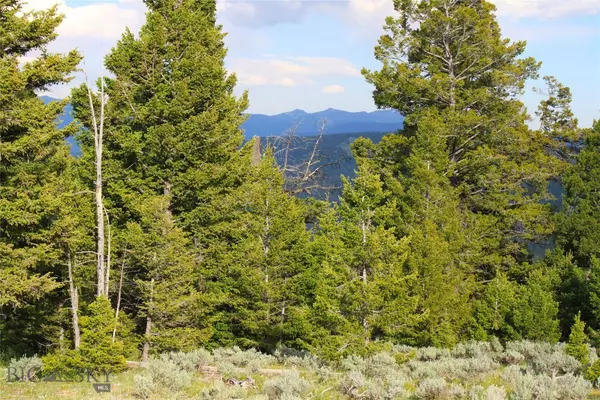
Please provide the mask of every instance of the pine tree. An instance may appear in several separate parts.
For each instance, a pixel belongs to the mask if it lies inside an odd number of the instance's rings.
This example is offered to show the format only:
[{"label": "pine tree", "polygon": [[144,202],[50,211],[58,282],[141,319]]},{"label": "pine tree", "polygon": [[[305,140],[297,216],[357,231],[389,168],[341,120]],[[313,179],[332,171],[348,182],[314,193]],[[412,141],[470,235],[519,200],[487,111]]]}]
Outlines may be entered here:
[{"label": "pine tree", "polygon": [[308,247],[309,238],[305,223],[305,211],[301,201],[285,192],[283,176],[269,147],[259,159],[251,154],[253,144],[249,143],[243,150],[238,161],[244,180],[239,189],[222,198],[219,212],[228,215],[228,219],[221,222],[213,232],[217,239],[207,249],[205,265],[201,272],[208,293],[215,296],[213,323],[215,330],[212,340],[215,344],[259,347],[272,350],[277,346],[305,347],[311,329],[308,323],[309,305],[313,296],[315,281]]},{"label": "pine tree", "polygon": [[[47,90],[51,85],[67,83],[81,58],[75,50],[67,55],[45,53],[46,45],[56,38],[55,30],[64,18],[57,13],[56,7],[43,11],[22,12],[22,2],[14,0],[0,3],[0,79],[3,83],[0,92],[0,305],[22,306],[26,301],[34,301],[59,286],[53,275],[62,257],[61,251],[54,245],[51,237],[53,223],[60,211],[61,176],[67,166],[68,149],[63,139],[72,131],[72,126],[62,130],[57,129],[55,120],[62,112],[65,102],[53,102],[45,105],[35,92]],[[20,58],[32,50],[42,50],[41,56],[20,66]]]},{"label": "pine tree", "polygon": [[574,320],[568,342],[566,346],[566,353],[574,357],[584,366],[589,363],[589,351],[587,345],[588,340],[585,331],[585,323],[581,319],[581,315],[577,314]]},{"label": "pine tree", "polygon": [[[461,208],[477,216],[476,221],[468,221],[485,227],[487,237],[494,237],[495,241],[487,240],[488,252],[499,253],[504,267],[523,259],[521,247],[515,244],[520,239],[537,239],[551,232],[548,222],[550,209],[538,202],[547,197],[546,188],[548,179],[556,174],[556,162],[545,149],[551,139],[541,132],[529,130],[525,122],[529,118],[517,96],[522,92],[526,79],[536,77],[539,64],[530,58],[519,58],[525,50],[525,43],[503,39],[494,15],[495,7],[487,1],[461,2],[449,0],[395,2],[399,17],[387,19],[385,35],[381,37],[375,52],[376,58],[384,64],[380,71],[364,71],[367,80],[375,86],[374,99],[379,108],[394,108],[406,116],[405,135],[414,135],[424,119],[429,119],[432,112],[438,113],[444,154],[448,155],[448,161],[441,173],[458,191]],[[494,271],[493,263],[481,262],[480,271]]]},{"label": "pine tree", "polygon": [[395,202],[386,191],[379,175],[370,169],[368,160],[360,160],[357,175],[353,182],[344,179],[344,190],[336,213],[329,212],[321,218],[316,234],[314,252],[321,264],[321,279],[317,287],[312,320],[316,327],[314,335],[325,343],[313,343],[316,352],[330,358],[336,358],[345,354],[372,350],[376,341],[408,342],[418,323],[422,322],[422,317],[417,310],[419,301],[413,290],[416,279],[416,273],[407,269],[409,238],[398,239],[388,225],[397,215]]},{"label": "pine tree", "polygon": [[[219,249],[222,227],[232,219],[222,202],[243,183],[238,154],[243,137],[240,127],[247,104],[247,94],[238,99],[233,94],[236,78],[224,69],[225,49],[221,29],[215,22],[216,1],[145,1],[148,8],[146,22],[137,36],[128,30],[104,60],[110,78],[104,78],[106,94],[110,100],[105,109],[103,184],[104,202],[110,218],[113,235],[112,264],[125,266],[125,285],[135,284],[139,290],[124,294],[121,311],[138,318],[138,332],[144,334],[148,325],[151,331],[146,337],[146,350],[158,351],[175,348],[189,348],[194,344],[205,343],[212,334],[208,327],[215,316],[214,309],[221,299],[212,282],[198,281],[201,277],[210,277],[212,254]],[[75,114],[86,128],[80,136],[83,153],[81,171],[90,190],[94,184],[93,128],[86,85],[72,92]],[[116,304],[118,290],[113,279],[110,296]],[[139,199],[146,199],[154,209],[143,208]],[[188,332],[184,327],[188,322],[191,326]],[[168,231],[160,231],[162,223]]]},{"label": "pine tree", "polygon": [[[581,311],[581,318],[594,330],[600,329],[600,321],[597,307],[600,290],[597,258],[600,257],[599,238],[598,234],[600,213],[598,191],[600,183],[600,170],[598,166],[600,159],[600,121],[594,121],[592,129],[584,130],[584,147],[575,158],[575,162],[568,170],[562,180],[565,190],[563,210],[556,218],[558,229],[556,240],[558,256],[549,257],[548,262],[554,266],[562,276],[559,290],[561,325],[564,338],[568,334],[570,325],[577,312]],[[561,255],[565,253],[570,258],[566,269]]]},{"label": "pine tree", "polygon": [[600,121],[594,121],[593,128],[585,133],[584,147],[577,157],[577,162],[565,175],[563,182],[565,190],[565,202],[564,211],[559,217],[559,230],[556,244],[566,251],[572,252],[577,264],[584,269],[589,269],[591,262],[591,257],[600,257],[600,238],[599,234],[600,226],[600,209],[597,205],[599,197],[598,191],[600,183]]},{"label": "pine tree", "polygon": [[[526,242],[546,239],[554,229],[549,203],[548,180],[559,175],[564,163],[553,154],[555,132],[529,129],[526,123],[529,118],[519,98],[527,79],[536,78],[539,65],[533,58],[521,58],[526,44],[503,39],[494,14],[495,8],[489,1],[466,2],[450,0],[407,1],[395,1],[396,17],[387,18],[384,34],[375,50],[375,56],[383,65],[380,71],[363,70],[366,79],[375,86],[374,99],[379,108],[394,108],[406,116],[404,130],[375,146],[362,144],[362,153],[399,182],[398,203],[402,218],[396,232],[412,236],[410,267],[420,272],[425,285],[425,300],[431,292],[431,302],[425,306],[431,313],[429,343],[452,345],[466,335],[472,299],[478,297],[500,272],[508,273],[508,278],[524,285],[526,276],[520,276],[521,264],[529,260]],[[495,329],[489,321],[484,323],[490,329]]]},{"label": "pine tree", "polygon": [[144,344],[142,358],[146,360],[151,352],[182,350],[190,350],[197,347],[199,343],[206,342],[209,329],[200,323],[202,311],[198,309],[200,305],[196,288],[198,274],[194,270],[194,260],[186,237],[181,229],[175,226],[174,221],[168,209],[169,196],[155,196],[153,197],[139,197],[137,209],[142,218],[140,222],[128,222],[126,229],[124,243],[127,263],[140,269],[129,279],[136,283],[136,297],[141,304],[137,317],[143,319]]}]

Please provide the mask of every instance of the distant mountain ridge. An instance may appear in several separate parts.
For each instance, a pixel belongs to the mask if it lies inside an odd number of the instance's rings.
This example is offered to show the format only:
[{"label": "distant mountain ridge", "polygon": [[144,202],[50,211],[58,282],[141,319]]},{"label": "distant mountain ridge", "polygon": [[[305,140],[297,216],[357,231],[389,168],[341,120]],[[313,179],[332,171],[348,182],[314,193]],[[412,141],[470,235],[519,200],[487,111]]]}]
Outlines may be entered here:
[{"label": "distant mountain ridge", "polygon": [[[309,113],[298,109],[288,112],[274,115],[256,114],[247,113],[248,118],[241,127],[245,132],[246,139],[255,136],[265,137],[281,135],[296,125],[296,134],[300,136],[312,136],[318,134],[323,121],[327,120],[325,130],[327,134],[368,133],[388,133],[395,132],[403,127],[404,117],[394,110],[379,110],[371,112],[351,112],[331,108],[319,112]],[[72,120],[71,112],[72,107],[68,105],[61,119],[62,124],[69,124]],[[56,99],[46,96],[41,96],[44,102],[56,101]]]},{"label": "distant mountain ridge", "polygon": [[288,112],[274,115],[250,114],[248,119],[242,126],[245,132],[246,137],[257,136],[265,137],[270,136],[278,136],[296,126],[296,134],[302,136],[311,136],[319,133],[323,120],[327,121],[325,131],[329,134],[364,133],[391,133],[403,128],[404,117],[394,110],[379,110],[371,112],[349,112],[330,108],[321,112],[309,113],[299,109]]}]

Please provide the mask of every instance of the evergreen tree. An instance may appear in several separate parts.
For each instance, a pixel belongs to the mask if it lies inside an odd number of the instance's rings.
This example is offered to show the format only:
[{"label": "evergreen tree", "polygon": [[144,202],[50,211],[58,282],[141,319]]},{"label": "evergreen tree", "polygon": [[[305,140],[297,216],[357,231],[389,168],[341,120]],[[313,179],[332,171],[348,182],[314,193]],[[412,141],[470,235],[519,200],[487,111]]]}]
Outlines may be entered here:
[{"label": "evergreen tree", "polygon": [[96,370],[100,374],[123,372],[126,366],[126,360],[124,356],[124,344],[121,340],[113,341],[112,334],[115,322],[113,315],[113,310],[107,297],[102,295],[98,297],[86,307],[86,313],[81,318],[82,338],[81,347],[77,350],[72,349],[61,350],[54,354],[47,355],[43,358],[44,370],[50,373],[56,373],[67,376],[71,375],[71,379],[76,379],[82,370]]},{"label": "evergreen tree", "polygon": [[[216,1],[152,1],[148,0],[146,22],[137,36],[127,30],[104,61],[113,78],[104,78],[106,93],[110,100],[105,109],[103,184],[105,203],[116,240],[113,244],[113,265],[125,264],[125,285],[135,284],[138,290],[126,294],[123,311],[138,318],[137,332],[144,335],[148,325],[151,333],[145,335],[146,351],[151,344],[154,351],[177,348],[189,348],[194,344],[205,343],[212,334],[208,327],[215,314],[212,309],[221,300],[219,292],[208,292],[214,288],[210,272],[213,252],[218,250],[222,238],[220,228],[232,220],[223,202],[243,181],[237,155],[244,136],[239,128],[245,117],[241,114],[247,107],[246,93],[239,100],[233,95],[236,79],[234,75],[228,75],[224,67],[225,50],[221,28],[215,23]],[[90,189],[94,186],[92,121],[85,84],[73,92],[73,104],[77,117],[87,129],[80,135],[83,153],[81,173]],[[148,200],[148,207],[141,205],[140,199]],[[113,285],[110,297],[116,298]]]},{"label": "evergreen tree", "polygon": [[305,223],[305,211],[300,200],[285,192],[283,176],[269,147],[261,158],[251,157],[250,144],[244,148],[238,162],[241,168],[245,168],[244,181],[238,189],[222,199],[220,212],[230,216],[213,231],[219,240],[207,249],[205,266],[200,274],[208,292],[215,296],[214,333],[212,340],[217,344],[226,345],[256,346],[266,349],[274,349],[277,345],[304,347],[311,328],[307,322],[315,279],[313,275],[312,264],[308,250],[309,238]]},{"label": "evergreen tree", "polygon": [[[61,250],[54,245],[52,228],[61,207],[61,177],[67,166],[69,155],[64,138],[72,132],[72,126],[62,130],[57,129],[56,120],[66,103],[57,101],[45,105],[35,92],[47,90],[50,86],[68,82],[81,58],[75,50],[67,55],[50,54],[45,51],[46,45],[56,38],[55,31],[63,18],[54,7],[44,11],[22,12],[22,2],[13,0],[0,3],[0,79],[3,83],[0,93],[0,306],[19,307],[30,301],[34,301],[58,287],[54,274],[59,262],[63,260]],[[20,57],[36,50],[42,50],[42,55],[20,66]]]},{"label": "evergreen tree", "polygon": [[581,319],[580,314],[577,314],[574,321],[566,348],[566,353],[574,357],[584,366],[589,363],[589,351],[587,345],[588,340],[585,331],[585,323]]},{"label": "evergreen tree", "polygon": [[[132,198],[141,193],[157,195],[169,194],[171,199],[170,208],[178,224],[193,236],[195,245],[205,238],[200,231],[210,223],[216,202],[235,181],[226,165],[242,142],[243,136],[239,128],[245,117],[241,114],[247,108],[247,96],[238,99],[233,95],[236,79],[234,75],[228,75],[224,67],[226,51],[220,26],[215,25],[215,1],[170,1],[147,1],[148,11],[145,24],[137,37],[128,30],[106,58],[106,67],[115,78],[107,81],[107,94],[111,100],[107,110],[105,149],[106,169],[105,176],[107,204],[113,204],[117,219],[135,218],[135,213],[128,206]],[[83,95],[77,104],[84,105]]]},{"label": "evergreen tree", "polygon": [[560,256],[547,259],[561,273],[561,282],[559,287],[561,324],[563,337],[567,336],[571,322],[577,313],[581,311],[581,317],[593,331],[600,328],[599,314],[597,308],[600,289],[597,259],[600,255],[599,238],[598,234],[600,213],[598,191],[600,183],[600,170],[598,166],[600,161],[600,121],[595,121],[592,129],[584,131],[584,147],[576,157],[576,161],[568,170],[562,180],[565,190],[563,211],[557,216],[558,231],[556,236],[557,252],[567,254],[569,261],[566,267]]},{"label": "evergreen tree", "polygon": [[321,263],[321,279],[316,291],[313,322],[316,326],[315,335],[326,343],[313,343],[317,352],[333,358],[349,353],[369,351],[377,340],[387,340],[399,342],[409,342],[416,326],[423,320],[418,308],[419,301],[413,290],[416,282],[416,272],[408,269],[407,264],[409,238],[398,239],[387,225],[397,214],[395,203],[386,192],[379,175],[370,170],[368,161],[360,160],[356,179],[351,183],[344,178],[344,189],[336,215],[331,212],[324,215],[319,222],[314,250],[319,249],[318,259]]},{"label": "evergreen tree", "polygon": [[[75,50],[65,55],[47,53],[46,48],[57,36],[55,31],[63,19],[55,7],[42,11],[24,11],[22,1],[9,0],[0,3],[0,120],[0,310],[7,317],[0,322],[0,333],[3,337],[3,352],[22,354],[42,351],[49,345],[59,343],[62,332],[57,326],[63,313],[64,296],[58,288],[63,287],[67,258],[63,228],[66,205],[72,200],[67,196],[69,184],[65,176],[70,164],[69,150],[64,138],[73,133],[73,125],[58,130],[56,119],[62,112],[66,102],[51,102],[47,104],[37,96],[52,86],[69,82],[81,58]],[[42,52],[39,56],[24,62],[22,57],[36,51]]]},{"label": "evergreen tree", "polygon": [[559,228],[557,244],[566,251],[572,252],[575,260],[580,267],[589,270],[592,257],[600,257],[600,225],[600,207],[597,206],[599,197],[600,179],[600,120],[594,122],[593,128],[585,133],[585,140],[583,149],[577,157],[577,163],[564,175],[563,182],[565,190],[565,202],[564,211],[559,217]]},{"label": "evergreen tree", "polygon": [[385,139],[377,146],[362,144],[364,153],[378,162],[380,167],[401,182],[402,191],[398,193],[402,221],[397,231],[412,236],[412,265],[430,286],[431,302],[426,308],[433,311],[429,342],[443,345],[452,345],[466,333],[471,299],[482,294],[483,286],[493,281],[499,272],[506,272],[509,279],[525,284],[520,265],[530,258],[524,241],[544,240],[553,230],[550,206],[542,201],[550,198],[547,189],[548,181],[560,172],[563,164],[548,150],[554,147],[552,133],[529,130],[526,123],[529,118],[519,98],[527,79],[536,78],[539,64],[531,58],[521,58],[526,44],[503,39],[494,14],[495,8],[489,1],[466,2],[449,0],[395,1],[397,16],[386,19],[385,33],[375,50],[375,56],[383,65],[380,71],[362,71],[368,81],[375,86],[374,99],[379,108],[394,108],[406,116],[404,130],[394,138]]},{"label": "evergreen tree", "polygon": [[199,303],[198,294],[195,286],[198,280],[198,274],[194,270],[194,259],[189,247],[188,240],[181,229],[176,227],[168,208],[169,196],[155,196],[138,198],[137,211],[142,217],[140,222],[128,222],[126,229],[126,237],[124,245],[126,249],[126,262],[138,268],[130,279],[136,283],[136,297],[141,304],[137,317],[141,319],[144,335],[143,360],[147,359],[150,352],[181,350],[189,351],[207,340],[208,330],[201,322],[202,310]]}]

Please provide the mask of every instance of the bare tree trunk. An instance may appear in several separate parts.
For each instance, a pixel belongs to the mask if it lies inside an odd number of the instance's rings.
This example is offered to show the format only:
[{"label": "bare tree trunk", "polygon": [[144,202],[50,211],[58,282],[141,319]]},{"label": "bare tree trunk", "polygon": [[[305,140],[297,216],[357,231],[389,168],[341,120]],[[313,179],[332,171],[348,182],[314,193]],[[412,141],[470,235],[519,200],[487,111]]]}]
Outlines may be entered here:
[{"label": "bare tree trunk", "polygon": [[115,325],[113,329],[112,340],[113,344],[115,342],[118,320],[121,300],[122,290],[124,267],[125,261],[124,263],[124,259],[121,264],[120,275],[119,285],[118,289],[117,302],[115,314]]},{"label": "bare tree trunk", "polygon": [[[142,356],[142,361],[147,363],[150,347],[150,343],[151,331],[152,321],[149,309],[146,319],[146,325],[144,341]],[[150,310],[152,307],[154,278],[151,279],[150,298]]]},{"label": "bare tree trunk", "polygon": [[95,195],[97,226],[97,297],[106,293],[105,276],[106,273],[104,261],[105,253],[105,238],[104,215],[103,197],[102,192],[103,187],[102,176],[102,150],[103,134],[104,112],[104,105],[105,101],[104,94],[104,80],[102,76],[101,83],[101,98],[100,125],[98,125],[93,100],[92,93],[88,82],[87,84],[88,96],[92,121],[94,132],[95,160],[96,170]]},{"label": "bare tree trunk", "polygon": [[[363,214],[361,221],[362,241],[362,245],[364,249],[367,244],[367,229],[370,224],[370,220],[365,222],[365,217]],[[365,315],[362,322],[365,341],[365,345],[369,345],[369,333],[368,335],[369,327],[368,320],[366,315]],[[366,261],[363,261],[362,274],[362,281],[365,291],[367,284],[367,265]],[[364,308],[368,310],[368,306],[366,303]],[[371,211],[367,210],[367,214]]]},{"label": "bare tree trunk", "polygon": [[107,246],[106,267],[105,290],[105,295],[108,296],[109,294],[109,281],[110,277],[111,255],[111,229],[109,216],[107,211],[104,207],[104,212],[106,216],[107,230]]},{"label": "bare tree trunk", "polygon": [[80,332],[78,320],[78,293],[73,281],[73,258],[70,250],[67,250],[67,264],[68,268],[69,288],[69,292],[71,301],[72,319],[72,324],[74,336],[74,348],[77,349],[80,347]]},{"label": "bare tree trunk", "polygon": [[61,325],[59,332],[59,348],[62,353],[64,350],[64,329]]},{"label": "bare tree trunk", "polygon": [[254,141],[253,145],[252,164],[254,166],[258,166],[260,162],[261,158],[260,140],[260,136],[254,136],[253,141]]}]

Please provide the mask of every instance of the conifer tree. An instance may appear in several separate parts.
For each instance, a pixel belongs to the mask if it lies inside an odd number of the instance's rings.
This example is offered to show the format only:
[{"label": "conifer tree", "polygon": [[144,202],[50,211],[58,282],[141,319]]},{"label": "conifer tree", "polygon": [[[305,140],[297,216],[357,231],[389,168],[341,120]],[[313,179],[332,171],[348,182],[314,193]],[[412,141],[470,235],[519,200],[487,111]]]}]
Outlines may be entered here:
[{"label": "conifer tree", "polygon": [[[525,42],[511,42],[501,37],[500,29],[494,15],[495,7],[488,1],[466,2],[451,0],[429,0],[425,1],[397,1],[394,5],[399,17],[386,19],[386,35],[381,37],[375,52],[376,58],[384,64],[380,71],[364,71],[367,80],[375,86],[374,99],[379,108],[395,108],[406,116],[405,135],[414,135],[419,126],[432,112],[439,113],[437,129],[444,140],[441,151],[448,159],[443,171],[438,171],[457,189],[461,208],[477,216],[475,223],[485,226],[486,237],[494,237],[495,241],[488,240],[489,251],[499,253],[504,267],[523,258],[520,246],[514,245],[517,239],[535,239],[548,233],[549,208],[538,204],[545,197],[547,181],[556,173],[555,162],[545,148],[551,139],[540,132],[529,130],[525,122],[529,118],[517,96],[522,92],[526,79],[536,77],[539,63],[530,58],[520,58],[525,49]],[[494,271],[493,263],[481,262],[480,271]]]},{"label": "conifer tree", "polygon": [[[132,301],[125,301],[123,311],[130,315],[139,316],[137,331],[146,337],[146,352],[177,348],[186,348],[206,341],[212,335],[206,329],[215,316],[213,308],[219,301],[220,292],[207,292],[215,288],[211,282],[197,280],[209,276],[213,251],[219,251],[221,228],[233,217],[225,212],[224,199],[242,184],[237,154],[243,139],[240,127],[247,104],[247,95],[237,98],[232,94],[237,80],[224,69],[224,35],[215,20],[216,1],[175,0],[157,1],[148,0],[146,22],[137,35],[127,30],[105,60],[105,65],[112,78],[105,78],[105,91],[110,100],[105,109],[103,176],[104,203],[111,218],[111,228],[117,240],[113,247],[113,265],[125,265],[125,285],[138,285]],[[82,175],[91,189],[94,185],[93,158],[93,127],[86,86],[73,91],[73,104],[77,117],[87,129],[80,136],[83,152]],[[138,199],[146,199],[155,209],[142,207]],[[116,304],[118,289],[111,294]],[[183,327],[188,323],[192,324],[188,332]],[[168,231],[159,230],[163,223]],[[159,217],[158,208],[166,215]],[[155,253],[158,258],[147,258]],[[193,305],[195,313],[188,312]]]},{"label": "conifer tree", "polygon": [[564,250],[572,253],[577,264],[585,270],[589,270],[592,257],[600,257],[600,207],[597,206],[599,198],[600,172],[600,121],[594,121],[593,128],[585,132],[584,147],[577,157],[576,164],[564,176],[563,183],[565,190],[565,202],[564,211],[559,217],[559,229],[557,243]]},{"label": "conifer tree", "polygon": [[568,342],[565,349],[566,353],[574,357],[584,366],[589,363],[589,351],[587,345],[588,340],[585,331],[585,323],[581,319],[581,315],[577,314],[574,320]]},{"label": "conifer tree", "polygon": [[362,70],[366,79],[375,86],[374,99],[379,108],[394,108],[406,116],[405,130],[375,146],[363,144],[361,152],[377,161],[381,168],[400,182],[399,202],[402,221],[396,232],[411,235],[412,268],[421,271],[423,279],[430,274],[431,302],[426,308],[433,311],[429,342],[441,345],[452,345],[466,333],[471,306],[470,302],[503,270],[510,279],[519,279],[520,264],[528,260],[529,255],[524,242],[546,239],[553,229],[550,206],[542,201],[550,198],[547,189],[549,179],[558,175],[563,165],[548,149],[553,148],[553,132],[530,130],[526,124],[529,117],[519,99],[527,79],[536,78],[539,65],[533,58],[521,58],[526,44],[503,39],[494,14],[495,6],[487,1],[466,2],[453,0],[394,1],[397,16],[386,19],[385,32],[375,50],[375,57],[384,64],[379,71]]},{"label": "conifer tree", "polygon": [[213,232],[220,239],[207,249],[207,257],[201,273],[208,293],[216,294],[214,320],[215,330],[212,341],[224,345],[258,346],[265,349],[273,349],[279,345],[305,347],[309,332],[308,317],[315,278],[312,272],[310,256],[308,250],[309,238],[305,223],[305,212],[300,200],[285,192],[283,176],[269,147],[258,160],[251,153],[252,142],[242,150],[238,163],[245,171],[240,172],[245,178],[239,189],[222,199],[222,212],[230,217]]},{"label": "conifer tree", "polygon": [[409,238],[398,239],[387,225],[397,216],[396,204],[385,189],[380,176],[370,169],[369,160],[359,160],[357,176],[352,183],[344,178],[344,190],[336,214],[327,213],[321,219],[316,233],[314,250],[321,267],[322,278],[317,286],[312,320],[316,327],[314,335],[325,343],[313,343],[316,352],[330,358],[336,358],[348,353],[369,351],[377,340],[408,342],[414,333],[414,329],[423,319],[418,309],[419,299],[414,292],[416,272],[407,268]]},{"label": "conifer tree", "polygon": [[[558,291],[561,305],[560,310],[563,337],[567,336],[571,323],[577,312],[581,311],[581,317],[593,331],[600,329],[600,321],[598,309],[600,294],[600,277],[598,259],[600,255],[599,238],[598,234],[600,217],[598,190],[600,183],[600,171],[598,167],[600,160],[600,121],[594,121],[593,127],[583,132],[584,137],[583,148],[575,158],[575,162],[569,169],[562,180],[565,190],[563,211],[557,216],[558,230],[556,240],[558,255],[554,255],[547,260],[560,272],[561,280]],[[563,257],[569,257],[568,268],[564,268]],[[560,255],[566,252],[566,256]]]},{"label": "conifer tree", "polygon": [[143,320],[144,343],[142,356],[145,361],[151,352],[182,350],[190,350],[206,340],[206,328],[199,323],[202,312],[199,308],[198,293],[195,286],[198,279],[188,241],[181,229],[175,226],[174,221],[167,207],[170,199],[166,196],[139,197],[138,211],[142,218],[140,222],[131,222],[127,223],[125,243],[127,262],[137,268],[134,275],[128,278],[136,283],[136,297],[141,304],[137,317]]},{"label": "conifer tree", "polygon": [[[58,287],[54,273],[63,255],[52,239],[52,226],[60,210],[61,176],[67,166],[68,148],[64,141],[65,136],[72,132],[72,126],[60,131],[55,121],[62,111],[65,102],[53,102],[46,104],[38,97],[37,92],[47,90],[50,86],[68,82],[81,58],[75,50],[66,55],[46,53],[45,47],[57,37],[55,31],[63,18],[54,7],[44,11],[22,12],[22,1],[12,0],[0,3],[0,79],[3,83],[0,93],[0,305],[21,306],[26,302],[35,300]],[[36,50],[42,50],[42,55],[20,66],[20,57]]]},{"label": "conifer tree", "polygon": [[234,75],[228,75],[224,67],[225,48],[221,28],[215,24],[216,1],[183,1],[168,0],[164,1],[147,1],[148,11],[145,24],[137,36],[128,30],[106,58],[106,67],[115,78],[107,81],[107,94],[111,100],[107,110],[105,153],[106,165],[105,177],[107,202],[114,202],[116,219],[131,215],[127,203],[137,194],[171,195],[170,208],[178,224],[188,233],[193,234],[195,243],[205,238],[199,233],[210,221],[214,204],[232,182],[225,165],[242,142],[243,136],[239,127],[245,118],[241,113],[248,107],[246,94],[239,99],[233,95],[236,79]]}]

